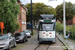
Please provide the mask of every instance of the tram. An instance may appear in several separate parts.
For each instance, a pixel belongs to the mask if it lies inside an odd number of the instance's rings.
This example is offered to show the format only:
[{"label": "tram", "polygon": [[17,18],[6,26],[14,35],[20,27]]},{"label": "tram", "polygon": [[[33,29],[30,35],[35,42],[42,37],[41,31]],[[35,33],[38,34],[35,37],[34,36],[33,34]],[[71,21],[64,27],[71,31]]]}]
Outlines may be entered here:
[{"label": "tram", "polygon": [[47,14],[49,15],[45,14],[41,14],[42,19],[39,20],[38,33],[38,41],[40,42],[47,41],[51,41],[55,43],[56,41],[56,19],[54,15],[51,15]]}]

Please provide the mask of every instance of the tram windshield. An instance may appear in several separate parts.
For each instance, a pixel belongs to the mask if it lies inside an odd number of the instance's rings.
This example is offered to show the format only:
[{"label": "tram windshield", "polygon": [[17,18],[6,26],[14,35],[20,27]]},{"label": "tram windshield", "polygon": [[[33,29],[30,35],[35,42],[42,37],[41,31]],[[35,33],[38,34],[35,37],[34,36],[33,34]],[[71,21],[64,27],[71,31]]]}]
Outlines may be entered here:
[{"label": "tram windshield", "polygon": [[44,31],[51,31],[55,30],[55,23],[41,23],[39,26],[39,30]]}]

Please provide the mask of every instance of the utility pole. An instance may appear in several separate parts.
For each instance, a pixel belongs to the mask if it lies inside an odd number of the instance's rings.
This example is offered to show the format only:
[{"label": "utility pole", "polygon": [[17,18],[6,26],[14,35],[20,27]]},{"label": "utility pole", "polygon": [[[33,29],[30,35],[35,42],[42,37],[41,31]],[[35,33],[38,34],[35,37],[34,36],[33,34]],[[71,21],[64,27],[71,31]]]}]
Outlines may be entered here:
[{"label": "utility pole", "polygon": [[[66,37],[66,21],[65,22],[66,18],[65,18],[65,0],[63,0],[63,30],[65,30],[63,31],[64,32],[64,38]],[[55,0],[49,0],[49,1],[55,1]],[[57,1],[57,0],[56,1]]]},{"label": "utility pole", "polygon": [[65,0],[63,0],[63,26],[64,30],[63,28],[64,32],[63,30],[64,34],[64,39],[66,36],[66,23],[65,19],[66,21],[65,14]]},{"label": "utility pole", "polygon": [[33,29],[32,18],[32,0],[31,1],[31,32],[32,34],[30,35],[33,35]]}]

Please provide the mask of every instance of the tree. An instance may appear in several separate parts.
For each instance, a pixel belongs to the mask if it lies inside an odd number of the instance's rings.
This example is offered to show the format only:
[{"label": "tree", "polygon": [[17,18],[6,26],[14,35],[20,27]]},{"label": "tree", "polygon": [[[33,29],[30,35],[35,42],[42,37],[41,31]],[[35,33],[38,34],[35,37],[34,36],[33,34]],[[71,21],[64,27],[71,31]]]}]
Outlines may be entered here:
[{"label": "tree", "polygon": [[[33,19],[34,21],[38,21],[39,17],[40,19],[40,14],[52,14],[56,15],[56,12],[54,8],[50,7],[51,8],[47,7],[44,3],[34,3],[32,4],[33,12]],[[30,3],[25,5],[28,10],[27,21],[28,23],[31,19],[31,4]]]},{"label": "tree", "polygon": [[[66,16],[65,14],[66,18],[66,22],[67,21],[73,18],[74,12],[75,10],[73,8],[73,4],[70,2],[64,2],[66,3],[65,6],[65,10]],[[63,19],[63,4],[59,5],[56,7],[56,15],[57,13],[56,18],[59,19],[62,23]]]},{"label": "tree", "polygon": [[[75,10],[75,4],[73,4],[73,9]],[[75,12],[74,10],[74,15],[75,13]]]},{"label": "tree", "polygon": [[5,33],[9,32],[13,32],[12,33],[17,30],[19,29],[19,24],[17,22],[17,15],[20,11],[19,10],[19,6],[20,5],[16,4],[17,0],[0,0],[0,22],[4,22],[5,29],[4,30]]}]

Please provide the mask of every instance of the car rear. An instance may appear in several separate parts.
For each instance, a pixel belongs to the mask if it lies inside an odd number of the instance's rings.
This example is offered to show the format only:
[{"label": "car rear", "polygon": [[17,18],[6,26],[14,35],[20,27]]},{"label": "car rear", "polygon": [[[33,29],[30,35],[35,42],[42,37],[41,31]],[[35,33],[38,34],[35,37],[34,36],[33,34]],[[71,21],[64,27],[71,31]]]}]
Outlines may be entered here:
[{"label": "car rear", "polygon": [[15,36],[16,42],[23,42],[24,38],[23,32],[19,32],[21,33],[15,33]]}]

